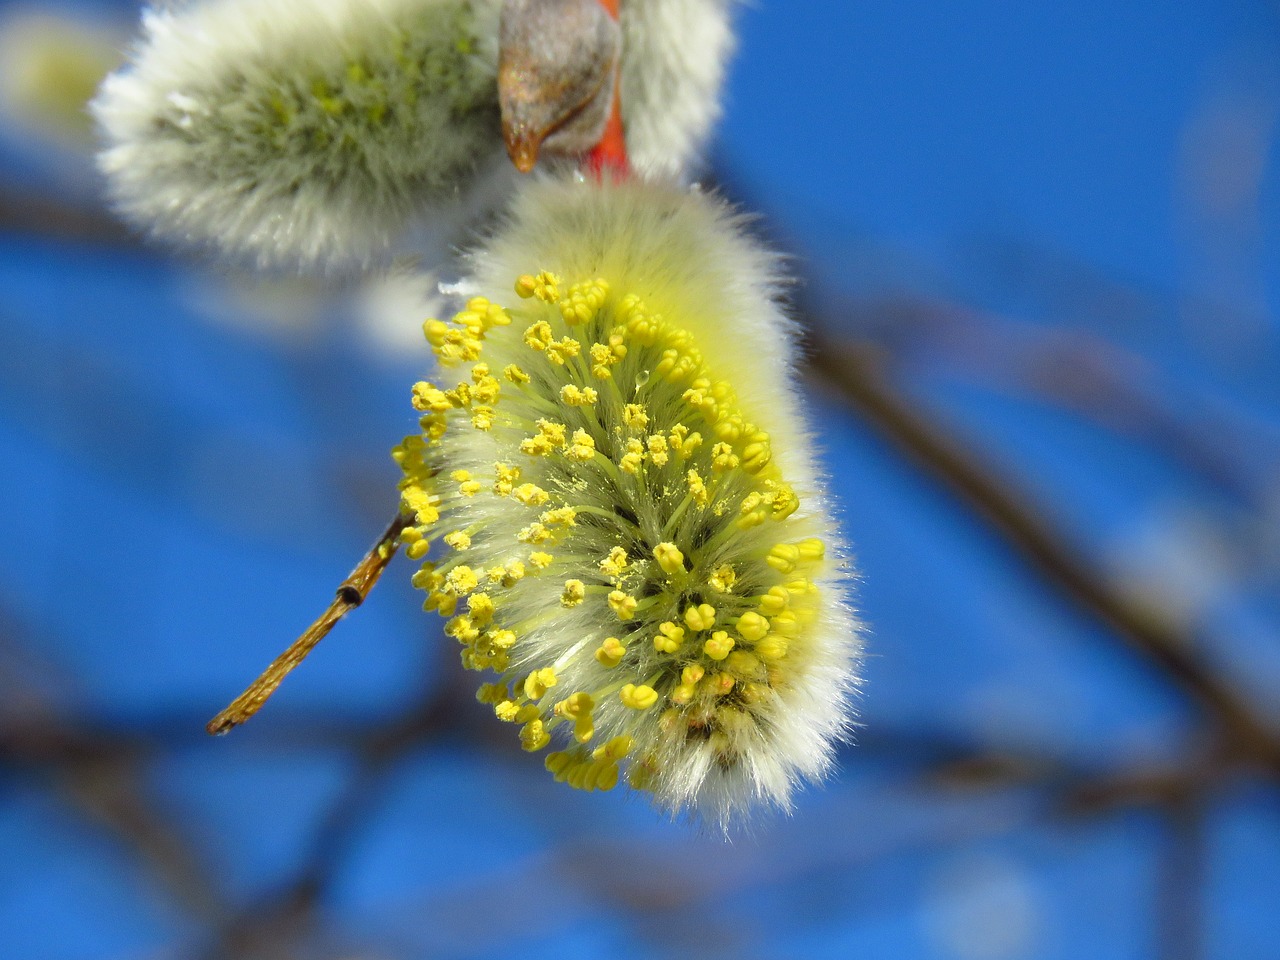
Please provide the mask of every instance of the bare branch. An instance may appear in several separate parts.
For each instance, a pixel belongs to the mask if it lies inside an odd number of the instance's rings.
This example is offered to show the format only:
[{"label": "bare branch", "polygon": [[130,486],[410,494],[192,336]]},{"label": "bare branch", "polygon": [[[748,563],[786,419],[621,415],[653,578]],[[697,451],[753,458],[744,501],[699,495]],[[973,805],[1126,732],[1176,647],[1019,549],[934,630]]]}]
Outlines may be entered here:
[{"label": "bare branch", "polygon": [[1274,775],[1280,774],[1280,741],[1243,698],[1221,680],[1194,654],[1194,638],[1125,598],[1087,566],[1029,506],[927,416],[887,383],[873,353],[865,348],[812,333],[809,369],[851,403],[861,417],[925,472],[938,480],[1047,579],[1185,691],[1216,720],[1232,752],[1266,768]]},{"label": "bare branch", "polygon": [[335,597],[323,614],[296,640],[233,702],[207,724],[206,731],[213,735],[222,735],[253,717],[272,695],[290,672],[297,667],[346,614],[362,604],[397,551],[399,536],[411,521],[411,517],[399,513],[379,539],[337,589]]}]

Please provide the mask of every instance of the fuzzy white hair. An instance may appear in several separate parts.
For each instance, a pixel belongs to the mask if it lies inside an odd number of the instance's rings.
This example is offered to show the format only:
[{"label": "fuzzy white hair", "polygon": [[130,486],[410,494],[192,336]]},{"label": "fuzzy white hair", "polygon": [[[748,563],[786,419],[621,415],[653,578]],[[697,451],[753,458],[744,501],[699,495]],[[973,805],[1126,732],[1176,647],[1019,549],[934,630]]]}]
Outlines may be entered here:
[{"label": "fuzzy white hair", "polygon": [[[158,236],[266,266],[364,266],[381,259],[416,225],[429,220],[438,235],[453,239],[459,222],[510,192],[511,177],[504,177],[496,85],[500,0],[188,0],[157,5],[143,15],[143,35],[126,67],[108,77],[91,106],[105,145],[99,159],[114,206],[128,221]],[[732,46],[728,0],[628,0],[620,10],[624,40],[620,78],[627,140],[636,170],[643,175],[680,175],[694,163],[717,113],[724,61]]]},{"label": "fuzzy white hair", "polygon": [[448,207],[482,167],[498,161],[501,151],[495,77],[498,0],[205,0],[146,11],[142,37],[127,68],[108,77],[91,107],[106,145],[99,159],[115,206],[128,220],[163,237],[256,259],[260,265],[368,261],[386,251],[414,215],[429,206]]},{"label": "fuzzy white hair", "polygon": [[731,19],[736,0],[622,0],[620,11],[624,52],[621,74],[621,99],[627,146],[632,166],[643,176],[683,177],[699,163],[708,135],[721,114],[721,93],[726,65],[735,45]]}]

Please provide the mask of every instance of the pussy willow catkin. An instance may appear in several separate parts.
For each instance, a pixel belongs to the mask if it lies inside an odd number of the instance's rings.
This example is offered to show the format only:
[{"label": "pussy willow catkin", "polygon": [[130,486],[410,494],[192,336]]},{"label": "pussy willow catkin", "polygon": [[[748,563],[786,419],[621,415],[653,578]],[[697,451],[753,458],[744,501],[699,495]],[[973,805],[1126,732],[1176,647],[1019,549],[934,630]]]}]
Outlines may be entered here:
[{"label": "pussy willow catkin", "polygon": [[[343,267],[375,263],[416,225],[448,230],[454,219],[506,196],[497,86],[500,0],[189,0],[148,10],[128,63],[105,80],[91,107],[104,144],[99,160],[114,207],[130,222],[163,238],[264,265]],[[732,48],[731,0],[622,0],[620,81],[628,154],[642,174],[681,175],[696,161],[718,112],[724,64]]]},{"label": "pussy willow catkin", "polygon": [[446,376],[412,389],[423,430],[397,446],[404,509],[415,517],[403,538],[410,557],[424,562],[414,579],[459,645],[465,667],[498,674],[478,692],[500,720],[512,723],[525,750],[546,752],[546,765],[556,778],[582,790],[609,789],[622,777],[672,812],[691,811],[727,827],[755,801],[787,808],[796,783],[824,775],[836,741],[846,732],[860,636],[848,604],[851,575],[822,489],[792,376],[795,331],[777,305],[776,261],[743,235],[740,222],[719,201],[659,185],[536,183],[524,192],[509,220],[471,260],[472,299],[452,321],[429,320],[424,329]]},{"label": "pussy willow catkin", "polygon": [[106,147],[99,157],[114,204],[127,219],[164,237],[270,263],[365,262],[386,249],[416,211],[452,199],[486,162],[497,161],[501,153],[496,86],[498,0],[196,0],[174,8],[148,10],[143,17],[143,36],[125,68],[106,79],[92,107]]}]

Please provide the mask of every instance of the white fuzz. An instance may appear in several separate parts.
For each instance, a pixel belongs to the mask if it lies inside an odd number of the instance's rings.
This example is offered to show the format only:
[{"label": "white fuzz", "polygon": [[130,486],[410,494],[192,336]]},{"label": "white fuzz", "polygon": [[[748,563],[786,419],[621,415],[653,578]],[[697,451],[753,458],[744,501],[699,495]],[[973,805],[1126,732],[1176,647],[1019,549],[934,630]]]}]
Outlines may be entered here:
[{"label": "white fuzz", "polygon": [[385,251],[415,213],[453,197],[484,164],[496,161],[501,151],[495,77],[498,0],[202,0],[145,12],[142,38],[128,67],[106,79],[92,107],[106,144],[100,159],[115,204],[127,219],[164,237],[256,259],[262,264],[367,261]]},{"label": "white fuzz", "polygon": [[644,176],[679,176],[698,162],[711,128],[721,113],[721,92],[726,62],[735,47],[730,15],[734,0],[623,0],[619,8],[624,50],[621,78],[621,99],[626,140],[632,166]]},{"label": "white fuzz", "polygon": [[[105,144],[100,159],[111,198],[125,219],[162,237],[270,266],[365,265],[381,257],[425,214],[445,228],[468,206],[479,173],[503,163],[496,81],[500,0],[194,0],[155,5],[143,16],[143,35],[126,67],[107,78],[91,106]],[[732,48],[728,0],[631,0],[622,4],[621,98],[628,147],[635,170],[643,176],[677,177],[696,161],[718,109],[725,60]]]},{"label": "white fuzz", "polygon": [[397,448],[405,507],[416,519],[403,537],[410,557],[427,560],[414,579],[462,646],[464,666],[500,675],[479,692],[501,720],[517,723],[526,750],[564,743],[546,759],[555,777],[581,789],[609,789],[621,774],[670,812],[690,812],[729,828],[755,803],[789,809],[794,787],[828,772],[834,745],[848,730],[860,631],[848,605],[852,574],[822,488],[793,377],[796,330],[779,308],[777,260],[744,236],[741,220],[716,199],[654,184],[541,183],[523,189],[506,224],[471,259],[467,290],[477,293],[451,323],[429,320],[424,329],[444,368],[459,368],[457,385],[418,383],[413,392],[423,431]]}]

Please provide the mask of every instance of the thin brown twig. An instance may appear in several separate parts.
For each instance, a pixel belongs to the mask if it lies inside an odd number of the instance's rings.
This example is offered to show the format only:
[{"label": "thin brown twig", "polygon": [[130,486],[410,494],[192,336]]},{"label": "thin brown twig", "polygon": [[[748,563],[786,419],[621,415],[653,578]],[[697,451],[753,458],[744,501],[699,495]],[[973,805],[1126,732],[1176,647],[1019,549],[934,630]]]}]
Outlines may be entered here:
[{"label": "thin brown twig", "polygon": [[386,530],[337,589],[334,599],[322,615],[296,640],[238,697],[207,724],[206,731],[212,735],[222,735],[253,717],[273,694],[287,675],[295,669],[346,614],[362,604],[395,554],[398,546],[398,538],[413,518],[404,514],[397,514]]},{"label": "thin brown twig", "polygon": [[1184,690],[1217,721],[1230,748],[1239,756],[1280,775],[1280,741],[1250,705],[1194,654],[1194,638],[1125,598],[1085,564],[1032,508],[957,443],[953,438],[888,383],[872,350],[811,332],[809,369],[836,389],[866,421],[916,464],[945,485],[1046,578]]}]

